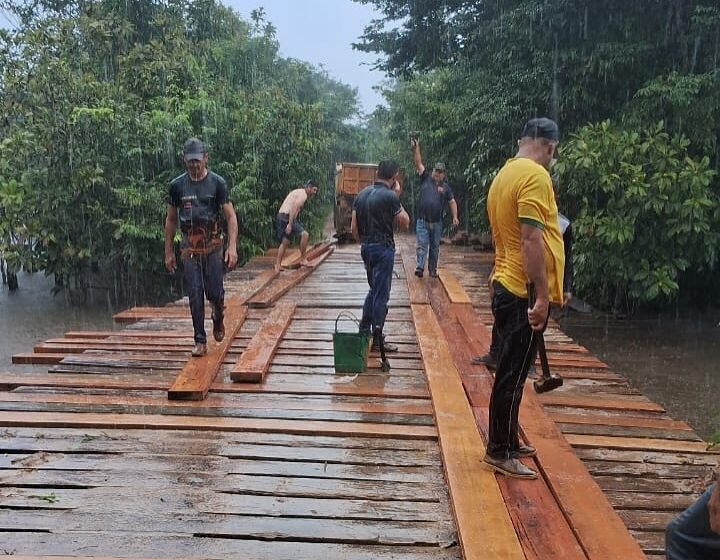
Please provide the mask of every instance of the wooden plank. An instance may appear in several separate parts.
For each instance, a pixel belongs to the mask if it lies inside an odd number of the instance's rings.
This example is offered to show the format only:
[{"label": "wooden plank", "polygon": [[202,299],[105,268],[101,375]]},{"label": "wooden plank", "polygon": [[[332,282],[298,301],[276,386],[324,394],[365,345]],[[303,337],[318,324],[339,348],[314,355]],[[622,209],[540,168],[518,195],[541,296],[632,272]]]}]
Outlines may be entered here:
[{"label": "wooden plank", "polygon": [[622,520],[609,503],[602,490],[590,475],[580,459],[576,456],[555,425],[544,413],[535,393],[526,385],[521,407],[521,414],[524,419],[522,429],[537,450],[537,460],[544,477],[550,485],[590,560],[606,560],[612,558],[627,560],[646,560],[643,551],[627,530]]},{"label": "wooden plank", "polygon": [[302,421],[267,419],[251,419],[195,416],[174,416],[131,414],[72,413],[0,411],[0,426],[15,427],[21,426],[40,427],[109,428],[121,427],[143,429],[200,430],[277,432],[289,434],[382,437],[391,437],[433,440],[438,436],[434,426],[395,425],[368,423],[323,421]]},{"label": "wooden plank", "polygon": [[455,276],[449,271],[443,268],[438,270],[438,274],[444,288],[451,303],[463,304],[465,303],[470,304],[471,300],[466,292]]},{"label": "wooden plank", "polygon": [[[309,262],[323,254],[330,245],[330,242],[321,242],[315,244],[306,251],[305,259]],[[299,249],[294,249],[291,255],[289,255],[283,259],[282,267],[288,269],[298,269],[301,265],[301,257]]]},{"label": "wooden plank", "polygon": [[465,560],[526,559],[494,476],[488,471],[479,468],[485,448],[479,434],[460,379],[451,357],[449,348],[431,307],[427,305],[413,305],[412,309],[432,397],[444,464],[460,542]]},{"label": "wooden plank", "polygon": [[262,383],[278,346],[292,319],[296,304],[292,302],[283,302],[277,304],[275,308],[262,323],[260,327],[234,366],[230,375],[232,380],[236,382],[253,382]]},{"label": "wooden plank", "polygon": [[697,442],[689,441],[670,440],[651,438],[614,437],[594,435],[583,435],[569,434],[565,437],[571,445],[579,447],[596,447],[614,449],[645,450],[652,450],[683,453],[702,452],[707,452],[716,456],[720,455],[720,450],[713,451],[708,449],[708,444],[701,441]]},{"label": "wooden plank", "polygon": [[409,249],[405,244],[400,251],[400,255],[404,269],[407,286],[411,305],[429,304],[429,298],[422,279],[415,276],[414,272],[415,268],[415,262],[414,255]]},{"label": "wooden plank", "polygon": [[599,396],[581,396],[552,392],[539,395],[539,398],[543,405],[563,406],[594,409],[592,408],[615,410],[635,410],[662,413],[666,410],[660,405],[645,398],[640,399],[631,397],[625,398],[621,398],[620,396],[608,398]]},{"label": "wooden plank", "polygon": [[546,412],[556,423],[575,424],[588,424],[602,426],[621,426],[634,427],[655,428],[669,430],[675,430],[692,431],[692,428],[685,422],[663,417],[657,418],[634,417],[625,415],[616,416],[595,414],[571,414],[555,412],[546,408]]},{"label": "wooden plank", "polygon": [[310,262],[310,266],[301,268],[289,274],[284,274],[276,281],[261,290],[248,300],[248,305],[252,307],[267,307],[271,305],[288,291],[310,275],[334,250],[334,246],[329,246],[327,251],[317,258]]},{"label": "wooden plank", "polygon": [[216,345],[210,344],[208,354],[202,357],[191,358],[179,374],[168,391],[168,399],[201,400],[206,396],[216,376],[234,338],[245,320],[247,307],[236,302],[231,299],[226,305],[225,318],[226,335],[223,341]]}]

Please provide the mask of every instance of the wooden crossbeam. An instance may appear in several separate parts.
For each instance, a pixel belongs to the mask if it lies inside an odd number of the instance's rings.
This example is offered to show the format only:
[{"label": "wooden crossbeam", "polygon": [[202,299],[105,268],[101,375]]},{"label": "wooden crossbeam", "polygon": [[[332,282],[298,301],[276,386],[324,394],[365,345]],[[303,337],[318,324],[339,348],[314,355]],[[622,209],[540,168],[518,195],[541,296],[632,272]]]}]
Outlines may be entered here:
[{"label": "wooden crossbeam", "polygon": [[438,272],[439,278],[449,298],[451,303],[472,303],[468,295],[452,273],[444,269],[439,269]]},{"label": "wooden crossbeam", "polygon": [[478,431],[457,370],[454,365],[448,345],[430,305],[413,305],[412,309],[431,393],[447,479],[464,560],[526,560],[494,475],[480,467],[485,447]]},{"label": "wooden crossbeam", "polygon": [[247,307],[235,301],[231,298],[226,305],[225,314],[225,324],[226,334],[224,340],[216,345],[209,345],[209,351],[206,356],[190,359],[177,377],[175,381],[168,391],[168,398],[172,400],[201,400],[205,398],[236,335],[243,323],[247,312]]},{"label": "wooden crossbeam", "polygon": [[236,363],[231,373],[231,380],[238,382],[263,382],[277,348],[292,319],[296,304],[292,302],[282,302],[277,305],[263,322]]},{"label": "wooden crossbeam", "polygon": [[334,246],[328,246],[326,251],[321,255],[310,262],[310,266],[301,268],[288,274],[281,276],[278,280],[261,290],[248,300],[249,307],[269,307],[288,291],[298,284],[313,272],[334,250]]}]

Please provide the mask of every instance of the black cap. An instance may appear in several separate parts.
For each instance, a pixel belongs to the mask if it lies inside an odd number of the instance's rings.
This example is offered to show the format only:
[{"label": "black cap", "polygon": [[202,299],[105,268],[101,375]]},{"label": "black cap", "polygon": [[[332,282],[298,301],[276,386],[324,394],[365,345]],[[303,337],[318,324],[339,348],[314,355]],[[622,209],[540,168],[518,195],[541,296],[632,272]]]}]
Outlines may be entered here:
[{"label": "black cap", "polygon": [[306,181],[305,182],[303,185],[305,189],[306,188],[313,186],[317,188],[319,188],[317,181],[311,179]]},{"label": "black cap", "polygon": [[184,145],[183,150],[183,156],[185,160],[202,160],[206,152],[205,147],[202,141],[197,138],[193,137],[187,140]]},{"label": "black cap", "polygon": [[530,119],[525,125],[520,136],[522,138],[543,138],[557,142],[559,141],[559,129],[557,124],[553,120],[543,117]]}]

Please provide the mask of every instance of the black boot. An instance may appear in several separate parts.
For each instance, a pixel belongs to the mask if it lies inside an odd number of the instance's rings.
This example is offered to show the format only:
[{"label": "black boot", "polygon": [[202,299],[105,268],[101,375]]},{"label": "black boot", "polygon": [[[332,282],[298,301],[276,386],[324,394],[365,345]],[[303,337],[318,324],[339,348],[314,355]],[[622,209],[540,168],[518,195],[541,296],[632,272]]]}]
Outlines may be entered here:
[{"label": "black boot", "polygon": [[378,352],[380,349],[380,345],[379,340],[382,340],[383,342],[384,351],[390,353],[399,351],[397,345],[387,342],[384,335],[378,335],[376,330],[374,334],[371,349],[372,352]]}]

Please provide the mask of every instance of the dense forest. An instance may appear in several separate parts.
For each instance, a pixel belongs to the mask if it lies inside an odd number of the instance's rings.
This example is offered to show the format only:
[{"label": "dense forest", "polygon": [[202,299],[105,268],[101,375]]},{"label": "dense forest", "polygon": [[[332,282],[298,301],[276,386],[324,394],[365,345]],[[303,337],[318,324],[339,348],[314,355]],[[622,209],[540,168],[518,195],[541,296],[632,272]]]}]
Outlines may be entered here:
[{"label": "dense forest", "polygon": [[[240,227],[238,247],[241,262],[265,248],[271,240],[273,216],[286,193],[310,177],[330,186],[335,160],[358,159],[363,148],[363,127],[349,124],[358,114],[357,92],[304,62],[280,57],[273,27],[257,9],[249,22],[214,0],[183,1],[179,0],[44,0],[24,2],[2,0],[0,6],[13,17],[14,29],[0,31],[0,209],[0,251],[12,269],[44,270],[80,296],[89,284],[110,286],[116,300],[131,303],[157,297],[169,288],[162,257],[162,228],[169,180],[183,172],[180,151],[187,136],[201,136],[209,147],[210,167],[228,180]],[[317,232],[329,209],[332,193],[328,190],[305,210],[303,219]]]},{"label": "dense forest", "polygon": [[447,162],[454,190],[464,198],[465,217],[474,231],[486,228],[485,195],[494,173],[513,152],[521,125],[532,116],[550,116],[559,122],[562,138],[558,164],[553,170],[560,207],[574,222],[576,292],[598,306],[631,313],[638,306],[718,302],[719,269],[720,231],[720,68],[720,9],[716,0],[399,0],[355,0],[374,5],[382,17],[370,23],[356,47],[378,55],[378,65],[397,81],[387,94],[390,108],[385,121],[397,152],[404,152],[408,131],[418,131],[427,156]]},{"label": "dense forest", "polygon": [[[417,132],[427,161],[445,160],[460,204],[463,225],[473,232],[486,231],[485,196],[494,173],[513,152],[521,125],[531,116],[548,115],[557,120],[563,133],[558,162],[553,169],[560,209],[574,221],[576,293],[603,308],[629,312],[643,306],[718,303],[720,230],[720,9],[715,0],[354,0],[373,5],[381,16],[368,24],[355,47],[377,55],[377,64],[389,77],[384,91],[387,105],[360,119],[356,90],[304,62],[280,57],[274,28],[259,8],[248,21],[214,0],[0,0],[1,9],[12,16],[13,29],[0,31],[0,251],[15,269],[43,270],[80,292],[91,283],[104,282],[118,301],[141,302],[160,295],[170,282],[162,267],[162,225],[168,181],[181,172],[180,148],[189,135],[201,136],[210,148],[210,166],[228,180],[240,223],[240,262],[271,243],[273,213],[286,192],[310,176],[330,186],[335,160],[377,161],[383,154],[396,157],[412,170],[407,134]],[[306,211],[306,219],[317,232],[333,201],[329,187]],[[405,202],[411,211],[414,187],[410,179]]]}]

